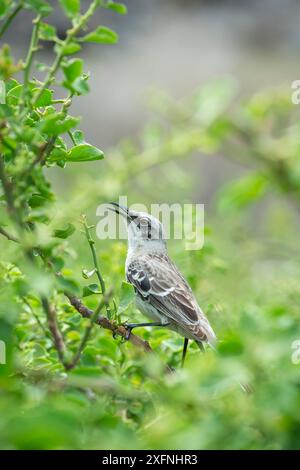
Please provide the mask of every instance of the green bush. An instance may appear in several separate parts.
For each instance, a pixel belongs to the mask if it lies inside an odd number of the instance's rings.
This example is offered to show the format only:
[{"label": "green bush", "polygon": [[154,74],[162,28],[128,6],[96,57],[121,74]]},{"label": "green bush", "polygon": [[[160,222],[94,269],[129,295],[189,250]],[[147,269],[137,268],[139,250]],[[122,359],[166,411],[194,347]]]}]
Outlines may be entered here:
[{"label": "green bush", "polygon": [[[26,59],[15,64],[7,45],[2,47],[0,57],[0,78],[5,84],[5,104],[0,105],[1,259],[0,266],[0,338],[6,345],[6,364],[0,364],[0,447],[6,449],[116,449],[120,448],[195,449],[266,449],[299,448],[300,414],[299,366],[295,365],[296,341],[300,339],[299,300],[298,212],[300,204],[298,114],[285,90],[271,90],[255,96],[243,104],[236,96],[236,84],[229,81],[213,82],[178,104],[163,93],[154,93],[149,101],[158,118],[146,126],[138,143],[127,140],[105,153],[85,141],[82,133],[77,127],[80,119],[69,114],[70,103],[88,92],[88,78],[82,58],[72,58],[86,43],[114,44],[119,36],[102,24],[93,31],[85,31],[96,8],[109,8],[118,13],[126,13],[126,6],[110,1],[92,1],[84,14],[78,0],[59,1],[71,23],[64,40],[58,39],[54,26],[46,22],[52,6],[44,0],[24,0],[19,2],[0,2],[1,31],[3,35],[24,7],[34,13],[31,42]],[[148,354],[123,338],[122,322],[140,318],[134,306],[132,291],[124,281],[125,244],[118,241],[95,241],[94,226],[89,226],[83,212],[93,221],[96,205],[117,198],[119,194],[127,194],[132,202],[186,201],[187,187],[202,185],[188,174],[183,158],[191,154],[214,156],[220,154],[245,168],[237,178],[225,182],[215,195],[207,215],[204,249],[194,252],[184,251],[184,242],[176,240],[170,243],[171,254],[190,283],[219,337],[218,351],[207,350],[202,356],[195,345],[190,346],[185,369],[179,370],[182,338],[163,329],[139,330],[140,346],[149,341],[156,354]],[[51,66],[38,62],[39,48],[48,40],[53,46],[54,60]],[[65,184],[53,191],[50,181],[61,178],[62,171]],[[153,177],[164,182],[153,194]],[[251,385],[252,393],[244,393],[239,383]],[[36,69],[44,73],[44,79],[35,79]],[[175,373],[166,372],[166,364],[175,368]]]}]

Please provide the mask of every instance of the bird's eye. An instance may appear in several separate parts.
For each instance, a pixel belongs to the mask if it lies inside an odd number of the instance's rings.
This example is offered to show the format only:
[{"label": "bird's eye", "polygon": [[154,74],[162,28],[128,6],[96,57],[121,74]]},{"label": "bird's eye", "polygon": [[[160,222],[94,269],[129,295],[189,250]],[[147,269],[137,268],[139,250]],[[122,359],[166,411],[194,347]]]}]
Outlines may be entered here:
[{"label": "bird's eye", "polygon": [[146,219],[145,218],[143,219],[139,219],[139,222],[136,222],[136,225],[138,229],[141,229],[141,227],[143,228],[148,227],[150,226],[150,222]]}]

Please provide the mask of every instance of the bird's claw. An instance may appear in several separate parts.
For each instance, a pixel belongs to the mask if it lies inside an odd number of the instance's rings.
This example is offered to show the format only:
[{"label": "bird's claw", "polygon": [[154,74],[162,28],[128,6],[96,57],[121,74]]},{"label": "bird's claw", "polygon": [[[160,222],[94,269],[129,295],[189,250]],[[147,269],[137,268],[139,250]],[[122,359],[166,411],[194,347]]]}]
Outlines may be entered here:
[{"label": "bird's claw", "polygon": [[131,335],[133,328],[135,328],[136,325],[135,324],[125,323],[124,322],[123,326],[126,330],[126,336],[125,334],[124,339],[128,341]]},{"label": "bird's claw", "polygon": [[126,325],[125,326],[126,331],[125,340],[127,340],[128,341],[131,335],[132,329],[130,326]]}]

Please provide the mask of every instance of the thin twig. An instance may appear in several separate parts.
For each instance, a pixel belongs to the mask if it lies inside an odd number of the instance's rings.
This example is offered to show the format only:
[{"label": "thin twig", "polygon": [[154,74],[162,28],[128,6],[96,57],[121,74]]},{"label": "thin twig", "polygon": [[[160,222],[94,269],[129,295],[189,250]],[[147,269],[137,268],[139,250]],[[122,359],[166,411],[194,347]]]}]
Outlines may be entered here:
[{"label": "thin twig", "polygon": [[97,8],[99,6],[100,0],[94,0],[89,7],[85,14],[83,14],[77,24],[72,28],[68,30],[66,38],[60,46],[55,59],[51,67],[50,68],[48,73],[42,86],[35,99],[35,103],[39,99],[43,92],[52,82],[55,78],[56,73],[60,66],[61,62],[65,55],[65,48],[70,44],[73,39],[77,34],[86,24]]},{"label": "thin twig", "polygon": [[23,297],[22,299],[25,305],[29,308],[31,313],[34,317],[36,321],[45,335],[49,337],[51,337],[48,330],[45,327],[38,316],[34,311],[28,300],[27,301],[26,297]]},{"label": "thin twig", "polygon": [[33,26],[30,44],[24,67],[24,93],[26,93],[28,85],[30,73],[30,71],[33,59],[34,54],[38,49],[38,36],[41,19],[41,15],[38,15],[33,21],[34,26]]},{"label": "thin twig", "polygon": [[19,240],[15,237],[7,232],[4,228],[0,227],[0,234],[7,238],[8,240],[13,241],[17,243],[19,243]]},{"label": "thin twig", "polygon": [[68,134],[74,146],[75,144],[76,146],[76,142],[71,131],[68,131]]},{"label": "thin twig", "polygon": [[[95,243],[91,236],[90,229],[91,227],[88,226],[85,215],[82,215],[81,218],[84,228],[87,240],[89,244],[92,255],[96,275],[97,275],[101,288],[102,295],[104,295],[105,297],[106,289],[105,283],[100,270],[99,266],[95,249]],[[110,316],[110,309],[109,304],[110,303],[106,302],[106,308],[108,316]]]},{"label": "thin twig", "polygon": [[23,173],[22,177],[24,177],[28,174],[30,174],[32,170],[36,165],[44,163],[47,157],[51,151],[55,142],[56,138],[57,137],[51,137],[48,141],[41,146],[37,155],[30,165]]},{"label": "thin twig", "polygon": [[90,317],[90,321],[85,330],[84,334],[77,350],[73,358],[68,364],[66,367],[67,370],[70,370],[74,368],[79,360],[84,349],[90,337],[92,330],[93,327],[97,320],[99,316],[99,314],[103,307],[105,306],[112,294],[112,291],[104,296],[98,306],[94,311]]},{"label": "thin twig", "polygon": [[[31,163],[29,167],[25,169],[20,177],[22,179],[29,175],[35,166],[39,164],[44,165],[54,146],[57,138],[57,136],[52,136],[49,140],[42,145],[41,146],[37,155],[35,159]],[[63,100],[63,105],[61,110],[62,118],[66,118],[67,111],[72,102],[73,93],[71,93],[67,98]]]},{"label": "thin twig", "polygon": [[2,25],[0,29],[0,37],[2,37],[2,36],[10,25],[13,20],[22,8],[23,6],[23,2],[20,2],[11,13],[7,18],[5,22]]},{"label": "thin twig", "polygon": [[54,307],[48,300],[44,295],[41,298],[43,308],[46,314],[48,322],[48,326],[50,331],[52,335],[54,346],[57,351],[59,359],[63,366],[66,368],[67,366],[65,359],[65,346],[64,341],[57,322],[57,316],[56,311]]},{"label": "thin twig", "polygon": [[5,171],[4,160],[3,156],[0,155],[0,180],[2,184],[3,189],[7,205],[7,209],[10,216],[16,224],[19,229],[22,225],[22,223],[20,217],[19,212],[14,202],[14,198],[12,185],[9,179],[8,179]]}]

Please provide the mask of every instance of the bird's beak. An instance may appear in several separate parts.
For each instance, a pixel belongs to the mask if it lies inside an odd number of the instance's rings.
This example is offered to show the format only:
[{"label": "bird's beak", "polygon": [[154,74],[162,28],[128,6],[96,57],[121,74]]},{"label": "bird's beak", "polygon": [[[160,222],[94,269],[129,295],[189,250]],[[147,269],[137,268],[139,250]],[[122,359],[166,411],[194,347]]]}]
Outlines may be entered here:
[{"label": "bird's beak", "polygon": [[133,219],[133,217],[130,213],[129,209],[125,206],[118,204],[120,203],[113,202],[108,203],[114,207],[112,207],[108,206],[109,209],[122,216],[126,219],[129,224]]}]

